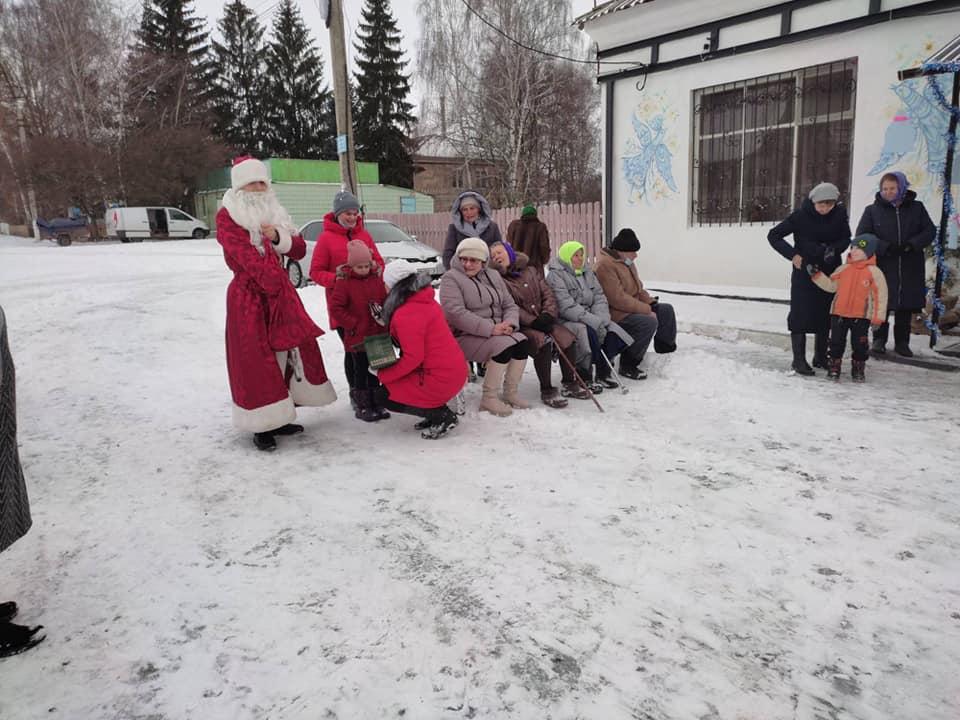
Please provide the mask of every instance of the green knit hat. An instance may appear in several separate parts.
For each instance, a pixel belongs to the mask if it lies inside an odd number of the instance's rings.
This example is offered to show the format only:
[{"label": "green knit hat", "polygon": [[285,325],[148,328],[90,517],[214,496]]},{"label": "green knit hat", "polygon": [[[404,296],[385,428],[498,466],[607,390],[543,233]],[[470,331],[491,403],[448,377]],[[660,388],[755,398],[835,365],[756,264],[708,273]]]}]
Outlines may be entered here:
[{"label": "green knit hat", "polygon": [[569,241],[562,244],[558,250],[558,257],[564,264],[570,267],[574,270],[575,274],[579,275],[583,273],[583,268],[573,268],[572,263],[572,258],[577,252],[585,250],[584,244],[576,241]]},{"label": "green knit hat", "polygon": [[521,213],[521,217],[526,217],[530,216],[537,217],[537,211],[533,204],[526,204],[522,209]]}]

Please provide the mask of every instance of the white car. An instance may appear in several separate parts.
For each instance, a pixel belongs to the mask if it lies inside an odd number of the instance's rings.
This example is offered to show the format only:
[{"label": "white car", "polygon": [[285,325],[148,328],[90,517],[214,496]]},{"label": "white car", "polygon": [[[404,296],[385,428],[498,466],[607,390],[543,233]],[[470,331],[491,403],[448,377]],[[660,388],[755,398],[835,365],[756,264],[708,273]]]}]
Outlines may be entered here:
[{"label": "white car", "polygon": [[[420,266],[419,271],[430,274],[436,284],[444,270],[438,251],[418,241],[396,225],[386,220],[369,219],[364,221],[364,226],[371,236],[385,262],[402,258]],[[323,219],[307,221],[299,230],[307,245],[307,253],[302,261],[287,260],[287,272],[292,284],[296,287],[302,287],[309,283],[308,272],[317,238],[323,229]]]}]

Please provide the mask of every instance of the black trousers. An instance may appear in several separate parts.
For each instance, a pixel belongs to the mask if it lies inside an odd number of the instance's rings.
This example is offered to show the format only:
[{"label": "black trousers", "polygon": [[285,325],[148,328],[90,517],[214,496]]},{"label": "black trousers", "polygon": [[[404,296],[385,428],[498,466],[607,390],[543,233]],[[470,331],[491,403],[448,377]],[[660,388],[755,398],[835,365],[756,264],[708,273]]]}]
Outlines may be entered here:
[{"label": "black trousers", "polygon": [[[354,360],[353,355],[356,353],[346,352],[344,354],[344,372],[349,386],[352,390],[356,388],[356,370],[354,364]],[[336,331],[342,342],[345,332],[343,328],[337,327]],[[366,369],[364,369],[365,374],[366,373]]]},{"label": "black trousers", "polygon": [[391,411],[415,416],[430,420],[434,422],[439,422],[448,410],[446,404],[432,408],[424,408],[405,404],[394,401],[389,398],[389,393],[386,387],[381,385],[374,390],[374,403]]},{"label": "black trousers", "polygon": [[842,358],[846,347],[846,336],[849,331],[851,338],[852,356],[854,360],[866,361],[869,355],[869,343],[868,334],[870,323],[867,318],[848,318],[831,315],[830,350],[830,356],[833,360]]},{"label": "black trousers", "polygon": [[379,379],[369,372],[369,362],[368,355],[364,352],[349,352],[344,354],[350,356],[350,360],[354,375],[354,383],[351,387],[358,390],[374,389],[380,386]]}]

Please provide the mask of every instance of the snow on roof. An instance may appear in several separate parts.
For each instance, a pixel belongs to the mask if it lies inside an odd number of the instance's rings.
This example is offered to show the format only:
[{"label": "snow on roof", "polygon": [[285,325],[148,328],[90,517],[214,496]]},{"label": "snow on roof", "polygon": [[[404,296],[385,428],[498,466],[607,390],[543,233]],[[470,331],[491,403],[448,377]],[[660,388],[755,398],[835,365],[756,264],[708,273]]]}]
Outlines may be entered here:
[{"label": "snow on roof", "polygon": [[599,6],[575,19],[574,23],[582,29],[586,23],[615,12],[628,9],[638,5],[654,1],[652,0],[611,0]]}]

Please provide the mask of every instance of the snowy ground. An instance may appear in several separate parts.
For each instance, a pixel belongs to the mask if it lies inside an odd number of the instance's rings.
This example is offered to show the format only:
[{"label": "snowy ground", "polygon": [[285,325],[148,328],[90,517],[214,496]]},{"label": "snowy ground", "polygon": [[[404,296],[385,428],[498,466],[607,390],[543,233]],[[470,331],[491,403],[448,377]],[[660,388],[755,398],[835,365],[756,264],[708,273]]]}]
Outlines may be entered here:
[{"label": "snowy ground", "polygon": [[[471,410],[448,439],[422,442],[406,416],[369,426],[352,419],[347,403],[299,413],[308,430],[267,456],[231,428],[222,341],[226,271],[215,241],[62,247],[0,238],[0,294],[17,368],[21,451],[34,511],[34,529],[0,557],[0,599],[18,599],[23,623],[44,623],[48,639],[29,653],[0,661],[0,718],[120,718],[162,720],[453,718],[696,720],[954,720],[960,710],[960,435],[960,375],[870,361],[866,387],[787,375],[788,355],[779,349],[683,334],[677,354],[650,358],[651,377],[625,395],[603,393],[604,416],[586,401],[560,412],[540,406],[503,420],[474,412],[479,388],[469,388]],[[688,323],[701,307],[755,324],[787,308],[674,296],[679,316]],[[331,334],[320,342],[338,390],[345,396],[339,342]],[[313,286],[300,292],[314,318],[325,318],[321,292]],[[531,368],[522,389],[534,401],[537,389]]]}]

